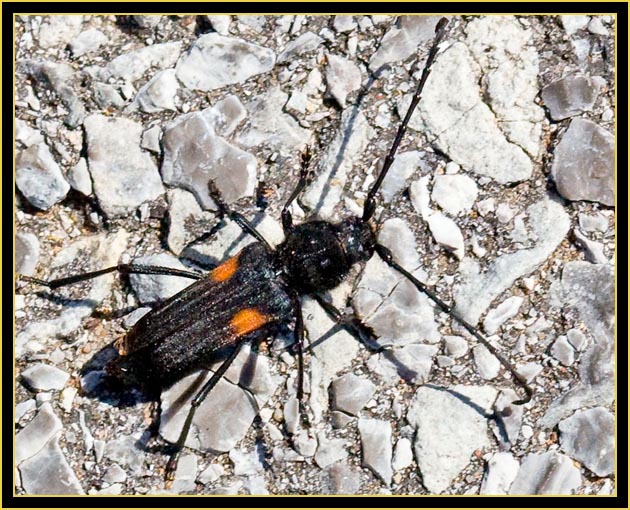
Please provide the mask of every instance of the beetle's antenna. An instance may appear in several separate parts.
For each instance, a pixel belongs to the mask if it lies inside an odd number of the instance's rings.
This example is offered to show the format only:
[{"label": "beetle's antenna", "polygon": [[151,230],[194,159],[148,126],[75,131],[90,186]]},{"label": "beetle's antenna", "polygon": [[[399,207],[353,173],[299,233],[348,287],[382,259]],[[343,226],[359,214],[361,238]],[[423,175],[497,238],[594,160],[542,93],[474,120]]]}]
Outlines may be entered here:
[{"label": "beetle's antenna", "polygon": [[420,100],[423,89],[438,51],[438,47],[445,34],[448,22],[448,18],[441,18],[436,27],[436,34],[425,65],[419,84],[406,114],[398,129],[397,135],[385,160],[381,171],[378,177],[370,189],[365,202],[362,218],[364,222],[368,221],[374,214],[376,206],[375,196],[395,159],[395,155],[403,136],[406,132],[409,121],[416,107]]},{"label": "beetle's antenna", "polygon": [[523,405],[529,402],[533,394],[533,390],[529,385],[526,378],[516,370],[516,369],[474,326],[469,323],[453,310],[453,308],[440,299],[436,294],[395,261],[391,252],[387,247],[377,244],[376,251],[383,261],[388,265],[400,273],[406,278],[421,292],[425,294],[445,312],[460,323],[463,327],[488,349],[511,374],[514,379],[522,388],[525,392],[525,397],[511,403],[515,405]]}]

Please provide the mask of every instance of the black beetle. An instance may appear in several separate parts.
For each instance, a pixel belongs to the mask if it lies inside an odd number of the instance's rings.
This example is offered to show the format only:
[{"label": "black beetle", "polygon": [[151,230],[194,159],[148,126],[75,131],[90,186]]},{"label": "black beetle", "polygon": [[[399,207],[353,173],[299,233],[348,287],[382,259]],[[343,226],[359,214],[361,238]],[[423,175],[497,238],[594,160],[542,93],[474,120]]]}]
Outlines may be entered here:
[{"label": "black beetle", "polygon": [[257,240],[204,276],[192,272],[156,266],[124,264],[97,271],[49,281],[28,277],[21,279],[53,289],[113,272],[178,276],[198,280],[192,285],[158,305],[135,324],[123,339],[116,343],[120,356],[107,365],[106,370],[110,375],[143,385],[164,388],[209,363],[221,348],[234,347],[220,367],[196,394],[176,445],[167,465],[167,478],[172,478],[196,410],[234,360],[243,342],[262,339],[284,324],[294,321],[294,333],[298,364],[297,394],[302,417],[307,420],[303,409],[304,331],[300,295],[313,295],[333,319],[364,335],[371,335],[369,329],[352,318],[348,318],[321,297],[320,293],[334,288],[341,283],[355,264],[366,261],[376,253],[391,267],[402,274],[420,291],[425,293],[442,309],[454,317],[495,355],[525,390],[527,396],[515,404],[528,402],[532,392],[524,379],[476,329],[458,316],[429,289],[395,261],[389,249],[378,243],[372,219],[376,208],[376,196],[391,166],[412,114],[417,106],[448,22],[444,17],[436,26],[436,35],[414,96],[380,172],[368,193],[361,216],[345,219],[337,224],[314,219],[294,226],[289,208],[309,183],[309,163],[313,156],[308,148],[303,154],[299,182],[283,208],[281,217],[285,240],[274,250],[257,230],[239,213],[229,208],[212,182],[208,184],[209,191],[221,214],[230,218]]}]

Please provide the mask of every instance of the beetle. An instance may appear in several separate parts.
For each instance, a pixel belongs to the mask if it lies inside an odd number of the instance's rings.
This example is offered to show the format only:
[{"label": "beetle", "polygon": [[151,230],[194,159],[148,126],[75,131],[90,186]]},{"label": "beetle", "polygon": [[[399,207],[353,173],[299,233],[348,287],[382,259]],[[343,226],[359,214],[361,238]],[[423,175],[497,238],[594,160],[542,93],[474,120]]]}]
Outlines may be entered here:
[{"label": "beetle", "polygon": [[446,17],[436,25],[436,34],[416,90],[377,178],[370,187],[360,216],[352,216],[335,223],[314,218],[295,225],[289,209],[311,180],[310,163],[313,156],[309,147],[303,152],[298,183],[282,209],[281,216],[285,239],[275,250],[243,215],[229,207],[212,181],[208,183],[209,194],[217,205],[219,214],[236,222],[245,233],[256,240],[204,276],[190,271],[134,264],[123,264],[96,271],[48,281],[22,275],[22,280],[54,289],[110,273],[168,275],[196,280],[193,284],[158,305],[140,319],[116,345],[120,356],[107,364],[106,371],[109,375],[145,386],[166,387],[212,361],[220,349],[231,348],[230,353],[211,377],[195,395],[178,439],[167,463],[166,478],[172,480],[196,411],[233,362],[243,343],[262,339],[277,330],[280,325],[294,322],[293,333],[298,363],[297,395],[302,419],[307,421],[304,405],[304,323],[300,303],[301,296],[312,295],[331,317],[361,336],[374,334],[356,319],[345,315],[322,297],[322,293],[338,286],[354,266],[367,261],[375,254],[433,300],[437,306],[460,322],[475,338],[489,349],[510,372],[527,395],[514,404],[525,404],[533,393],[526,381],[498,351],[470,324],[460,317],[428,287],[395,261],[391,251],[377,241],[377,226],[374,222],[378,193],[391,167],[412,115],[418,104],[447,27]]}]

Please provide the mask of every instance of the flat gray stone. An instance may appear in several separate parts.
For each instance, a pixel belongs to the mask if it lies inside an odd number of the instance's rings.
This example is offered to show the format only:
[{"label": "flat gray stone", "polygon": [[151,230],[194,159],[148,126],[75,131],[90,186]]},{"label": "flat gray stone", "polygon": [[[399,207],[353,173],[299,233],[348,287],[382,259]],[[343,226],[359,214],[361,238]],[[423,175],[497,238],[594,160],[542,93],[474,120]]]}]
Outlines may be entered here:
[{"label": "flat gray stone", "polygon": [[229,29],[231,22],[231,15],[208,15],[206,17],[210,23],[213,29],[218,33],[222,35],[226,35],[229,33]]},{"label": "flat gray stone", "polygon": [[324,42],[324,39],[323,39],[314,33],[309,31],[302,34],[295,39],[289,42],[283,51],[278,55],[277,62],[278,64],[291,61],[295,57],[300,56],[306,53],[311,52],[318,48],[318,46]]},{"label": "flat gray stone", "polygon": [[583,332],[578,329],[572,328],[574,329],[568,330],[566,334],[568,341],[573,348],[578,351],[582,351],[587,346],[588,340],[586,336]]},{"label": "flat gray stone", "polygon": [[86,159],[82,157],[70,170],[68,177],[68,181],[71,187],[86,196],[92,195],[93,190],[92,181],[90,175]]},{"label": "flat gray stone", "polygon": [[73,69],[70,65],[63,63],[58,63],[50,61],[17,60],[17,69],[30,75],[34,80],[36,85],[52,91],[57,95],[69,112],[64,119],[64,123],[69,127],[73,129],[81,125],[85,116],[85,107],[81,98],[77,93],[77,89],[76,76]]},{"label": "flat gray stone", "polygon": [[368,367],[374,373],[379,376],[389,384],[396,384],[401,378],[409,384],[420,385],[425,383],[430,380],[429,378],[433,365],[433,361],[438,351],[437,345],[415,344],[410,344],[402,347],[389,349],[374,355],[368,361]]},{"label": "flat gray stone", "polygon": [[599,242],[591,240],[587,237],[576,227],[573,232],[576,244],[581,247],[585,254],[586,260],[595,264],[604,264],[608,263],[608,259],[604,253],[604,245]]},{"label": "flat gray stone", "polygon": [[325,72],[328,93],[335,99],[341,108],[346,107],[346,98],[361,87],[361,71],[354,63],[340,56],[332,54],[327,54],[327,64]]},{"label": "flat gray stone", "polygon": [[503,495],[508,494],[509,489],[517,474],[519,469],[519,463],[510,452],[498,452],[493,455],[488,462],[487,468],[481,485],[480,494],[495,495]]},{"label": "flat gray stone", "polygon": [[[261,406],[273,395],[279,383],[277,379],[271,375],[269,364],[269,357],[258,354],[252,349],[251,344],[247,343],[240,348],[239,353],[230,367],[225,374],[225,378],[234,384],[249,391],[257,400]],[[210,366],[213,370],[221,366],[219,361]]]},{"label": "flat gray stone", "polygon": [[551,351],[552,356],[565,366],[570,366],[574,363],[575,359],[575,351],[569,342],[566,336],[562,335],[556,340],[552,346]]},{"label": "flat gray stone", "polygon": [[143,468],[145,453],[136,446],[137,438],[130,436],[122,436],[106,442],[104,449],[103,456],[121,466],[129,469],[130,473],[137,475]]},{"label": "flat gray stone", "polygon": [[396,262],[408,270],[414,272],[416,277],[426,278],[426,274],[418,268],[421,264],[416,242],[415,236],[407,221],[400,218],[389,218],[381,224],[377,238],[379,243],[390,249]]},{"label": "flat gray stone", "polygon": [[122,79],[127,82],[132,82],[137,80],[144,76],[146,72],[150,69],[160,70],[170,68],[174,66],[181,53],[182,41],[153,44],[121,55],[114,58],[100,74],[101,81],[107,81],[110,77]]},{"label": "flat gray stone", "polygon": [[606,408],[599,407],[580,411],[559,423],[561,448],[572,458],[580,462],[597,476],[604,477],[611,475],[615,468],[615,418]]},{"label": "flat gray stone", "polygon": [[[382,346],[394,345],[401,346],[424,341],[435,344],[440,338],[435,321],[433,308],[428,298],[417,290],[410,282],[375,255],[367,263],[356,288],[352,301],[352,305],[358,317],[373,330],[377,337],[377,343]],[[420,264],[414,236],[406,222],[400,219],[390,219],[384,223],[378,237],[379,242],[391,250],[395,260],[422,281],[426,280],[426,273],[419,268]]]},{"label": "flat gray stone", "polygon": [[[468,36],[465,43],[454,43],[438,57],[427,82],[422,101],[410,122],[410,127],[423,132],[444,152],[463,168],[501,183],[520,181],[529,177],[533,169],[532,157],[537,156],[544,118],[543,111],[534,103],[538,90],[538,57],[530,41],[531,33],[524,29],[511,17],[488,17],[475,20],[467,26]],[[498,31],[506,34],[500,44],[490,34]],[[409,95],[399,105],[399,111],[404,112],[410,99]],[[514,90],[514,80],[519,84],[518,94]],[[493,41],[492,46],[488,46],[489,39]],[[488,105],[481,99],[487,97]],[[483,88],[480,92],[479,83]]]},{"label": "flat gray stone", "polygon": [[233,464],[234,470],[234,474],[238,476],[251,475],[263,472],[264,468],[259,452],[255,450],[247,452],[242,450],[234,449],[229,452],[229,457]]},{"label": "flat gray stone", "polygon": [[284,154],[293,156],[301,150],[309,142],[311,135],[310,131],[300,127],[297,121],[291,116],[283,112],[289,96],[278,87],[274,87],[262,95],[257,97],[245,105],[249,116],[246,124],[237,138],[238,143],[247,147],[254,147],[262,145],[270,146]]},{"label": "flat gray stone", "polygon": [[86,118],[84,123],[87,141],[89,170],[93,180],[94,190],[100,205],[107,216],[112,217],[128,215],[144,202],[153,200],[164,192],[161,179],[156,165],[148,154],[139,148],[143,128],[140,124],[124,118],[114,118],[96,114]]},{"label": "flat gray stone", "polygon": [[517,315],[524,300],[524,298],[520,296],[511,296],[505,300],[496,307],[490,310],[484,319],[484,329],[490,336],[497,332],[500,326],[510,319]]},{"label": "flat gray stone", "polygon": [[34,418],[21,430],[16,434],[15,445],[15,461],[16,465],[20,465],[24,460],[34,457],[50,441],[62,430],[62,423],[55,414],[50,403],[42,404]]},{"label": "flat gray stone", "polygon": [[351,32],[357,28],[357,25],[352,16],[347,16],[337,15],[333,17],[333,27],[336,32],[340,33],[344,33]]},{"label": "flat gray stone", "polygon": [[444,336],[445,348],[446,352],[451,356],[457,358],[464,356],[468,351],[468,343],[465,338],[458,336]]},{"label": "flat gray stone", "polygon": [[53,157],[48,147],[44,142],[29,147],[18,154],[16,161],[16,185],[24,197],[35,207],[42,210],[47,210],[57,203],[64,199],[71,187],[64,177],[58,164]]},{"label": "flat gray stone", "polygon": [[225,470],[221,464],[210,464],[201,472],[197,478],[197,481],[203,484],[206,484],[214,482],[220,478],[225,472]]},{"label": "flat gray stone", "polygon": [[384,203],[390,203],[398,193],[406,187],[408,179],[412,176],[415,171],[420,168],[424,171],[428,171],[428,166],[423,159],[424,153],[420,151],[410,151],[397,154],[393,163],[388,172],[387,176],[380,189],[381,196]]},{"label": "flat gray stone", "polygon": [[339,462],[327,468],[327,473],[329,481],[329,494],[357,494],[360,488],[362,479],[361,472],[343,462]]},{"label": "flat gray stone", "polygon": [[[220,228],[212,238],[211,242],[196,244],[185,250],[182,255],[188,259],[197,261],[208,266],[217,265],[224,261],[229,257],[235,255],[247,245],[251,244],[252,240],[251,236],[244,234],[241,228],[235,222],[229,221]],[[249,218],[252,223],[272,247],[276,246],[285,238],[280,222],[269,215],[262,213]]]},{"label": "flat gray stone", "polygon": [[[186,446],[201,451],[220,453],[229,451],[245,436],[260,408],[277,388],[277,381],[270,377],[267,358],[242,350],[224,378],[222,378],[201,405],[195,415],[190,432],[186,441]],[[162,412],[160,426],[160,433],[168,442],[176,442],[190,407],[190,402],[196,392],[191,385],[198,390],[211,375],[197,372],[181,380],[161,394]],[[245,386],[247,391],[240,386],[228,381],[226,377]],[[252,392],[256,400],[252,401]]]},{"label": "flat gray stone", "polygon": [[37,33],[37,37],[39,44],[42,48],[50,48],[62,46],[69,43],[75,37],[80,34],[84,18],[83,16],[73,15],[51,15],[43,17],[43,21],[39,27]]},{"label": "flat gray stone", "polygon": [[156,113],[165,110],[176,111],[175,99],[179,86],[175,74],[175,70],[171,68],[159,71],[139,90],[134,101],[143,112],[148,113]]},{"label": "flat gray stone", "polygon": [[392,465],[392,469],[395,471],[400,471],[410,466],[413,462],[413,453],[411,440],[405,437],[401,437],[396,443],[393,456]]},{"label": "flat gray stone", "polygon": [[27,232],[23,232],[17,231],[15,237],[15,267],[16,273],[31,276],[34,274],[39,259],[40,251],[40,247],[38,239],[34,234]]},{"label": "flat gray stone", "polygon": [[21,144],[26,148],[44,142],[44,138],[40,131],[31,127],[30,127],[28,123],[20,119],[15,119],[15,133],[16,141]]},{"label": "flat gray stone", "polygon": [[105,109],[111,107],[116,109],[120,109],[124,106],[125,102],[121,96],[117,88],[106,83],[94,82],[93,85],[93,96],[96,103],[100,108]]},{"label": "flat gray stone", "polygon": [[362,465],[374,472],[388,487],[391,483],[393,471],[391,463],[392,459],[392,430],[391,425],[388,421],[382,420],[363,418],[358,419],[358,428],[361,439],[362,451]]},{"label": "flat gray stone", "polygon": [[577,115],[584,112],[591,111],[597,98],[599,90],[599,86],[598,82],[586,76],[573,76],[562,78],[551,83],[542,89],[541,96],[545,105],[549,110],[551,117],[556,121]]},{"label": "flat gray stone", "polygon": [[[351,366],[359,352],[360,346],[359,341],[344,329],[340,329],[331,336],[327,334],[337,324],[331,320],[318,303],[311,298],[307,298],[302,300],[302,307],[305,327],[310,343],[317,343],[311,348],[313,353],[310,370],[311,384],[311,393],[309,401],[310,408],[314,415],[315,424],[322,419],[324,411],[328,409],[329,401],[328,389],[331,382],[339,373]],[[321,338],[326,338],[325,341],[317,342]]]},{"label": "flat gray stone", "polygon": [[490,444],[488,433],[488,418],[484,415],[489,415],[497,393],[494,388],[487,386],[476,387],[470,386],[456,386],[451,389],[425,387],[418,388],[407,413],[407,420],[416,430],[414,446],[416,460],[423,479],[423,485],[432,493],[440,493],[446,491],[455,477],[468,465],[475,450],[488,448]]},{"label": "flat gray stone", "polygon": [[314,456],[316,452],[318,445],[317,439],[313,437],[305,430],[302,430],[293,436],[294,449],[301,455],[306,458]]},{"label": "flat gray stone", "polygon": [[480,375],[486,380],[491,380],[496,378],[499,374],[501,365],[498,359],[490,353],[490,352],[484,345],[476,345],[473,349],[475,364]]},{"label": "flat gray stone", "polygon": [[433,237],[437,243],[455,255],[460,260],[464,258],[464,240],[461,231],[455,222],[439,211],[435,211],[427,217],[423,217],[427,222]]},{"label": "flat gray stone", "polygon": [[170,249],[174,254],[179,255],[186,246],[201,235],[208,232],[215,226],[218,220],[214,213],[203,211],[192,193],[181,189],[172,189],[167,191],[167,198],[169,205],[169,224],[167,238],[167,243]]},{"label": "flat gray stone", "polygon": [[71,494],[84,494],[80,482],[64,456],[57,439],[50,439],[43,448],[34,456],[21,463],[19,467],[22,485],[27,494],[46,494],[50,495]]},{"label": "flat gray stone", "polygon": [[509,494],[515,495],[544,494],[552,495],[569,494],[575,494],[582,482],[582,479],[579,468],[575,467],[572,460],[565,455],[555,452],[529,454],[524,458],[517,475],[509,490]]},{"label": "flat gray stone", "polygon": [[223,36],[217,33],[208,33],[199,37],[185,54],[179,60],[176,67],[177,78],[189,89],[207,91],[212,90],[236,83],[241,83],[253,76],[270,71],[275,63],[275,53],[270,49],[235,38]]},{"label": "flat gray stone", "polygon": [[59,390],[63,389],[70,376],[68,373],[56,367],[39,363],[24,370],[20,375],[30,388],[41,391]]},{"label": "flat gray stone", "polygon": [[68,44],[73,58],[76,58],[86,54],[95,52],[97,50],[102,46],[109,42],[108,38],[104,33],[97,29],[92,28],[92,29],[83,30]]},{"label": "flat gray stone", "polygon": [[543,128],[546,122],[544,109],[538,105],[539,88],[539,59],[535,37],[535,31],[528,26],[521,23],[519,18],[512,16],[481,16],[474,19],[466,28],[467,39],[466,43],[471,52],[476,63],[480,65],[483,77],[480,82],[482,94],[496,117],[497,124],[509,142],[521,148],[534,160],[538,158],[542,146]]},{"label": "flat gray stone", "polygon": [[210,179],[214,181],[228,205],[242,197],[252,195],[256,184],[257,161],[254,156],[229,143],[215,132],[216,124],[225,125],[217,120],[217,113],[210,108],[202,111],[182,116],[167,126],[163,138],[164,156],[161,171],[165,183],[183,188],[193,193],[204,209],[215,208],[215,204],[210,197],[207,186]]},{"label": "flat gray stone", "polygon": [[508,448],[512,445],[517,444],[520,436],[524,412],[523,406],[512,404],[516,401],[521,398],[513,389],[505,389],[501,391],[494,405],[496,419],[491,424],[492,431],[502,447]]},{"label": "flat gray stone", "polygon": [[435,321],[433,308],[427,297],[419,292],[412,283],[405,279],[381,260],[377,255],[368,261],[357,285],[352,304],[358,317],[375,332],[379,346],[399,346],[426,341],[434,343],[440,339]]},{"label": "flat gray stone", "polygon": [[432,200],[438,204],[444,211],[453,216],[456,216],[462,212],[470,211],[476,199],[478,192],[478,187],[474,180],[465,175],[454,174],[456,175],[439,175],[435,177],[433,189],[431,195]]},{"label": "flat gray stone", "polygon": [[577,310],[581,319],[597,342],[606,345],[612,345],[614,337],[614,325],[615,321],[614,312],[614,268],[608,264],[594,264],[576,261],[566,263],[563,269],[561,283],[562,287],[561,294],[566,305]]},{"label": "flat gray stone", "polygon": [[314,459],[318,466],[323,469],[333,464],[346,458],[348,455],[346,440],[341,438],[327,438],[324,432],[318,434],[318,443],[319,445],[316,453]]},{"label": "flat gray stone", "polygon": [[585,15],[563,15],[558,17],[559,18],[565,30],[568,35],[572,35],[578,31],[586,27],[589,22],[590,17]]},{"label": "flat gray stone", "polygon": [[375,385],[367,379],[349,373],[332,381],[333,397],[333,408],[355,416],[357,416],[359,412],[372,397],[376,389]]},{"label": "flat gray stone", "polygon": [[415,53],[420,45],[433,39],[435,32],[435,26],[442,16],[402,16],[397,24],[386,33],[382,40],[378,50],[371,57],[369,66],[371,71],[376,71],[384,64],[403,60]]},{"label": "flat gray stone", "polygon": [[571,123],[555,150],[551,171],[551,175],[557,187],[559,193],[565,198],[572,201],[583,200],[594,201],[610,206],[614,205],[614,136],[590,120],[575,118]]},{"label": "flat gray stone", "polygon": [[103,476],[103,481],[109,484],[120,483],[124,483],[127,478],[127,474],[125,470],[121,466],[114,462],[106,471]]}]

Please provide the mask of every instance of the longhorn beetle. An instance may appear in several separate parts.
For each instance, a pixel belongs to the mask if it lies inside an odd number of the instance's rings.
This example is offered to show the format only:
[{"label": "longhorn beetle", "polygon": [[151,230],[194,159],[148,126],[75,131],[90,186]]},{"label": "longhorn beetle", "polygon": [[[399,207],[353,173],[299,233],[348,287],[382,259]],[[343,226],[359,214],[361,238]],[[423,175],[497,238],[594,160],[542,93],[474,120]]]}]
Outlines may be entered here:
[{"label": "longhorn beetle", "polygon": [[243,343],[264,338],[282,324],[294,322],[293,332],[298,364],[297,393],[301,416],[306,420],[303,406],[304,394],[304,325],[300,303],[300,296],[312,295],[331,317],[357,334],[374,334],[356,319],[346,317],[322,297],[321,293],[332,289],[342,282],[354,265],[368,260],[376,253],[387,264],[406,278],[420,291],[426,294],[444,311],[456,319],[504,365],[525,392],[524,398],[513,403],[519,405],[528,402],[533,392],[526,381],[498,351],[470,324],[454,313],[451,307],[394,260],[391,251],[377,241],[377,226],[373,224],[378,192],[392,164],[411,117],[419,101],[447,27],[447,18],[442,18],[436,26],[436,33],[419,83],[378,176],[369,190],[361,216],[351,217],[336,223],[314,219],[295,225],[289,208],[309,183],[311,152],[308,147],[302,154],[299,181],[282,209],[281,216],[285,239],[275,250],[245,217],[228,206],[212,181],[208,183],[209,193],[217,205],[220,214],[236,222],[244,232],[255,238],[254,242],[204,276],[188,271],[156,266],[121,264],[105,269],[48,281],[22,275],[22,280],[53,289],[94,278],[111,272],[176,276],[197,280],[193,284],[160,304],[140,319],[116,345],[120,355],[105,367],[109,374],[145,385],[166,387],[192,372],[208,364],[219,349],[232,347],[231,352],[212,376],[195,395],[166,470],[167,479],[172,480],[196,411],[235,359]]}]

